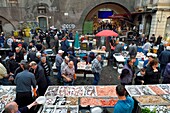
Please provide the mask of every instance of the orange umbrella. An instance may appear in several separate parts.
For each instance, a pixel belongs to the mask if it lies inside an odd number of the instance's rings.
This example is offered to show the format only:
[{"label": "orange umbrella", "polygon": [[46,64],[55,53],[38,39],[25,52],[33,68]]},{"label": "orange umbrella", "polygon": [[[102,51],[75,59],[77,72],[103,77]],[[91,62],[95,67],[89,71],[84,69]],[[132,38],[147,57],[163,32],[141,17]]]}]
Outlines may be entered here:
[{"label": "orange umbrella", "polygon": [[117,37],[119,35],[117,33],[111,30],[102,30],[104,31],[100,31],[100,32],[96,34],[96,36],[100,37],[104,36],[103,37],[113,36]]}]

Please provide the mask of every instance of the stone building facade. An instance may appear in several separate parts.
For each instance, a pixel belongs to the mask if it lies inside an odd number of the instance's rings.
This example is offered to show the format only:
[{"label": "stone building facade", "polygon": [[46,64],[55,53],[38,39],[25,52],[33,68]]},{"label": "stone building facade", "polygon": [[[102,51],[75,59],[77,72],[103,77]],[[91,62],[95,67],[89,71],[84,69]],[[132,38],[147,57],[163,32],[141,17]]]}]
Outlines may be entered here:
[{"label": "stone building facade", "polygon": [[77,30],[82,31],[83,29],[84,22],[91,20],[98,10],[104,8],[108,8],[112,10],[117,14],[126,14],[129,19],[133,21],[136,26],[143,25],[143,29],[142,33],[149,35],[153,34],[165,36],[170,34],[168,32],[170,28],[170,0],[0,0],[0,31],[9,32],[16,30],[24,26],[27,26],[26,22],[31,22],[31,27],[36,27],[32,24],[37,24],[41,28],[45,30],[51,26],[54,26],[58,28],[62,26],[68,28],[74,28]]},{"label": "stone building facade", "polygon": [[0,0],[0,29],[1,31],[10,32],[11,30],[15,30],[22,26],[24,22],[35,22],[37,21],[41,28],[44,29],[48,28],[53,25],[58,28],[62,26],[67,27],[74,28],[77,30],[82,31],[83,25],[86,18],[88,14],[93,14],[95,7],[97,11],[101,6],[103,8],[108,6],[105,4],[113,4],[112,8],[118,13],[129,13],[134,11],[134,8],[135,0]]},{"label": "stone building facade", "polygon": [[160,35],[164,37],[170,37],[170,0],[136,0],[135,7],[136,12],[140,12],[138,14],[138,18],[140,15],[141,19],[141,24],[143,24],[144,28],[143,33],[144,33],[150,36],[155,33],[156,37]]}]

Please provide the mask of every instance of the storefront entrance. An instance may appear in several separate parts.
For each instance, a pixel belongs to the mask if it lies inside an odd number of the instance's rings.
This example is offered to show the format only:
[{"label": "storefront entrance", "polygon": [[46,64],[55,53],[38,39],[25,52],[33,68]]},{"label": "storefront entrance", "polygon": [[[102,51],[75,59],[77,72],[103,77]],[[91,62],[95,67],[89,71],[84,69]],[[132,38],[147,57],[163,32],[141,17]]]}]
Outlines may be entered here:
[{"label": "storefront entrance", "polygon": [[47,29],[47,21],[48,21],[46,17],[38,17],[39,27],[44,31],[48,30]]},{"label": "storefront entrance", "polygon": [[129,24],[121,18],[110,18],[114,15],[119,15],[119,16],[124,18],[125,16],[127,19],[131,18],[129,14],[130,14],[128,10],[126,8],[119,4],[115,3],[103,3],[105,4],[101,4],[93,8],[87,15],[84,21],[83,29],[83,33],[86,34],[95,34],[95,33],[105,29],[111,29],[115,31],[117,31],[121,28],[128,28],[126,27],[130,25]]}]

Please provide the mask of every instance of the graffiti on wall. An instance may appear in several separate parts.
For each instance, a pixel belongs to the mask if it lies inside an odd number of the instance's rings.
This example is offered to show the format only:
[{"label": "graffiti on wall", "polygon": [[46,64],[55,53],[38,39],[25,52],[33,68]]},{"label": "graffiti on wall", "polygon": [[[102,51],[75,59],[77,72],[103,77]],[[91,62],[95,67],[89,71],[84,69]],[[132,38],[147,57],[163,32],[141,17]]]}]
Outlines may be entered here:
[{"label": "graffiti on wall", "polygon": [[30,29],[34,29],[38,27],[38,22],[34,21],[29,21],[25,22],[20,22],[19,27],[21,29],[29,28]]},{"label": "graffiti on wall", "polygon": [[63,24],[62,27],[64,29],[74,29],[76,27],[75,24]]}]

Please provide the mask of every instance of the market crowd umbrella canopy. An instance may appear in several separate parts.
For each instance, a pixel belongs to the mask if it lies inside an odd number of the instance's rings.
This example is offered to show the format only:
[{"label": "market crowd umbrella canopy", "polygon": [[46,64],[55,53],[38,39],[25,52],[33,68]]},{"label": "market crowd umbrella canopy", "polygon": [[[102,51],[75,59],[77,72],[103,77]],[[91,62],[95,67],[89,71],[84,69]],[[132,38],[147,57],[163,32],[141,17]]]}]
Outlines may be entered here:
[{"label": "market crowd umbrella canopy", "polygon": [[103,30],[99,32],[95,35],[99,37],[104,37],[113,36],[117,37],[119,35],[117,33],[111,30]]}]

